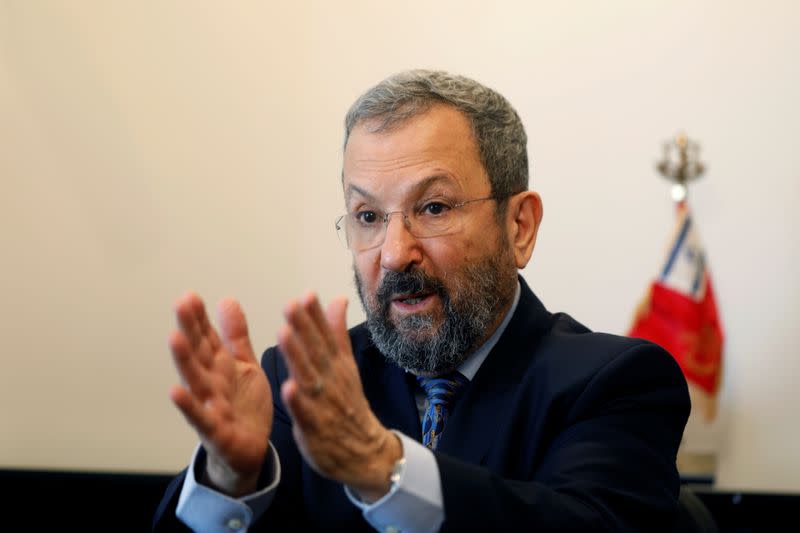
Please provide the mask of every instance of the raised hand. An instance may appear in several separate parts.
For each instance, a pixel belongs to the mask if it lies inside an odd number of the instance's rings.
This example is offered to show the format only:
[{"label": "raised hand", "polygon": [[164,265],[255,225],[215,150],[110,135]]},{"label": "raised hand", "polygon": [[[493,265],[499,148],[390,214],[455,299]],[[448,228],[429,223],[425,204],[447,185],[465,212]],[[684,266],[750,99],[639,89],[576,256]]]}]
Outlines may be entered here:
[{"label": "raised hand", "polygon": [[302,300],[289,302],[284,312],[287,322],[279,332],[279,344],[291,376],[281,385],[281,395],[293,420],[293,433],[303,458],[320,474],[348,485],[367,500],[375,500],[388,491],[390,474],[395,462],[403,455],[399,439],[382,425],[371,410],[365,396],[347,332],[345,314],[347,301],[344,297],[333,301],[324,315],[315,294],[308,294]]},{"label": "raised hand", "polygon": [[169,342],[175,364],[184,384],[173,386],[170,392],[171,399],[196,431],[208,455],[205,481],[231,496],[238,496],[254,491],[265,456],[272,427],[273,409],[270,385],[252,350],[245,317],[237,301],[223,300],[218,307],[221,337],[208,320],[203,302],[195,293],[187,293],[176,301],[175,310],[179,329],[171,334]]}]

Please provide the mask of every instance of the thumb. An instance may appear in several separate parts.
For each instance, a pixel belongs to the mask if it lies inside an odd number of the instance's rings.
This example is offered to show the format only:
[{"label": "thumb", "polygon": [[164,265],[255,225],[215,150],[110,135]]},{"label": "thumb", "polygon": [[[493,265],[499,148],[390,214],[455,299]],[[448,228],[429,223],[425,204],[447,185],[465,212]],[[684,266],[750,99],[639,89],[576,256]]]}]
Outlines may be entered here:
[{"label": "thumb", "polygon": [[332,331],[336,344],[339,353],[352,353],[351,342],[346,323],[346,310],[348,305],[348,301],[346,297],[339,297],[330,302],[326,310],[326,317]]},{"label": "thumb", "polygon": [[222,341],[235,358],[242,361],[248,362],[255,359],[254,354],[250,340],[247,323],[239,302],[233,299],[227,298],[219,302],[217,310]]}]

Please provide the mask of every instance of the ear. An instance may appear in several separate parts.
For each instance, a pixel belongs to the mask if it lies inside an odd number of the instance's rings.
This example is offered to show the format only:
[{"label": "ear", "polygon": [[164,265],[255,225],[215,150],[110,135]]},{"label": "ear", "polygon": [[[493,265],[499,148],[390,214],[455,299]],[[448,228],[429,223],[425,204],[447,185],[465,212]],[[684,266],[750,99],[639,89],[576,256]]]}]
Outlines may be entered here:
[{"label": "ear", "polygon": [[536,238],[543,214],[543,207],[541,199],[538,193],[531,191],[525,191],[509,198],[506,216],[507,233],[513,252],[517,268],[521,269],[525,267],[530,259],[536,242]]}]

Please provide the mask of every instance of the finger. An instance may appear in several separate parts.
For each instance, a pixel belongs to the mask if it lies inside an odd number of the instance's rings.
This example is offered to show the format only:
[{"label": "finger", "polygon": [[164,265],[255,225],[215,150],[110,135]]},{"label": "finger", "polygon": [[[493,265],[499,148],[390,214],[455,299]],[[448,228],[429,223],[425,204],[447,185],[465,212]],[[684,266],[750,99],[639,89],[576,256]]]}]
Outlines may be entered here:
[{"label": "finger", "polygon": [[195,293],[188,292],[177,300],[175,306],[175,311],[178,324],[180,328],[184,333],[188,341],[194,350],[201,363],[207,366],[210,364],[213,354],[211,342],[205,336],[203,332],[203,324],[199,319],[204,313],[204,307],[202,301]]},{"label": "finger", "polygon": [[200,332],[202,337],[209,342],[212,353],[216,352],[222,345],[222,344],[216,330],[212,325],[206,312],[205,306],[198,297],[193,304],[192,308],[194,312],[196,320],[200,327]]},{"label": "finger", "polygon": [[214,422],[214,417],[192,393],[180,385],[176,385],[171,388],[170,393],[171,399],[190,425],[194,427],[197,432],[207,437],[213,432],[216,425]]},{"label": "finger", "polygon": [[307,387],[311,387],[319,377],[317,372],[309,361],[309,358],[305,351],[304,345],[298,340],[291,325],[286,324],[280,328],[278,336],[278,344],[291,376]]},{"label": "finger", "polygon": [[333,300],[328,306],[326,312],[327,321],[330,325],[330,329],[337,348],[336,353],[341,354],[352,354],[352,349],[350,337],[346,323],[346,310],[348,305],[348,301],[346,297],[340,297]]},{"label": "finger", "polygon": [[201,332],[200,326],[197,322],[195,316],[194,307],[199,298],[194,292],[187,292],[175,301],[174,308],[178,325],[185,333],[189,341],[193,344],[199,343]]},{"label": "finger", "polygon": [[315,370],[321,371],[324,367],[329,356],[330,356],[317,326],[303,305],[293,301],[287,307],[285,311],[285,316],[289,325],[292,329],[293,335],[302,346],[307,357],[308,363],[313,366]]},{"label": "finger", "polygon": [[295,379],[287,378],[281,386],[281,396],[284,403],[287,407],[294,424],[298,425],[302,431],[307,431],[312,430],[317,427],[317,421],[314,415],[316,406],[309,399]]},{"label": "finger", "polygon": [[176,368],[183,381],[192,392],[194,394],[202,398],[207,397],[211,391],[211,386],[205,368],[198,359],[195,348],[193,349],[184,332],[180,331],[174,331],[171,335],[169,341],[170,348]]},{"label": "finger", "polygon": [[329,323],[323,312],[322,308],[317,297],[313,292],[310,292],[303,300],[303,306],[315,325],[328,352],[335,352],[337,348],[335,340]]},{"label": "finger", "polygon": [[249,337],[249,333],[246,319],[240,305],[236,300],[230,299],[223,299],[218,306],[218,315],[222,337],[222,341],[235,358],[247,362],[252,362],[256,361],[254,353]]}]

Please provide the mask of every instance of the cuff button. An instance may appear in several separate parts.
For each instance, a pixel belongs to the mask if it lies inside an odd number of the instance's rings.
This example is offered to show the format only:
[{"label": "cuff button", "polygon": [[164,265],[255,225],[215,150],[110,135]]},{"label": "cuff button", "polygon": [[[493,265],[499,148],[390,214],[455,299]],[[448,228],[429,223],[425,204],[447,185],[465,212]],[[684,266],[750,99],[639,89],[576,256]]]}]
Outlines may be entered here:
[{"label": "cuff button", "polygon": [[232,530],[238,530],[242,529],[244,524],[242,520],[238,518],[230,518],[227,523],[227,527]]}]

